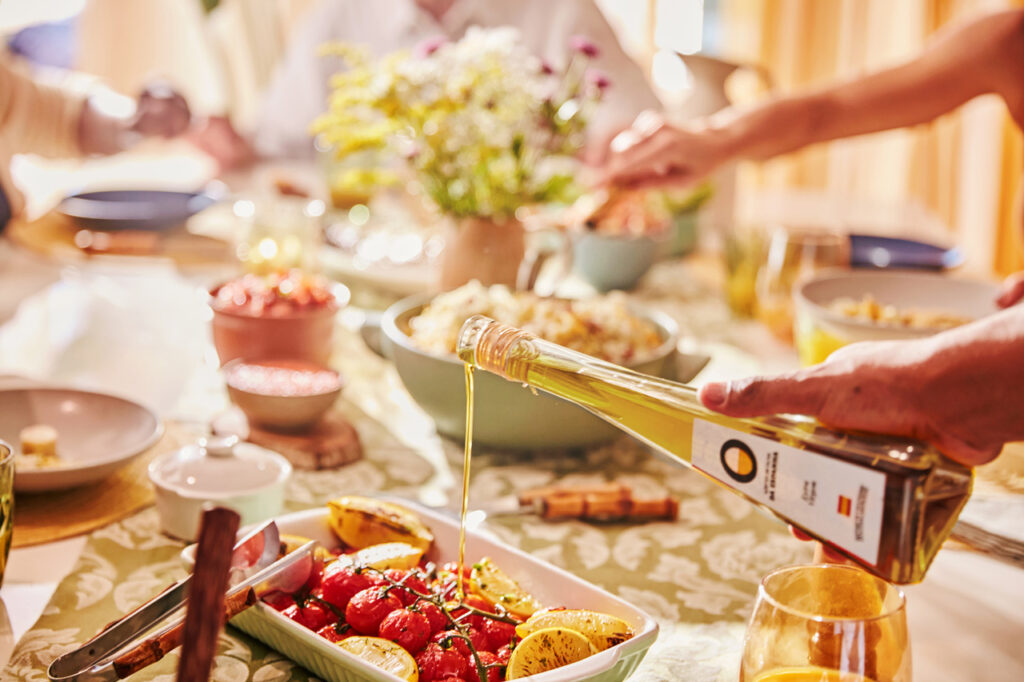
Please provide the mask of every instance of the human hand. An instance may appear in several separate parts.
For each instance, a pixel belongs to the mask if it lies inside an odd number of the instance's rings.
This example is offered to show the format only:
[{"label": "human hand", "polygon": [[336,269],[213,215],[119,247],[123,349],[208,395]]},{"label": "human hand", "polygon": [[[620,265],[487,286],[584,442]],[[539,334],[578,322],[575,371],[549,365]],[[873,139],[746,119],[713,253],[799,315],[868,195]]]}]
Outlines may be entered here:
[{"label": "human hand", "polygon": [[1004,281],[1002,285],[1000,294],[996,301],[999,306],[1005,308],[1009,307],[1024,299],[1024,270],[1008,276]]},{"label": "human hand", "polygon": [[222,171],[240,167],[246,165],[254,160],[255,155],[249,143],[234,128],[229,118],[225,116],[209,116],[197,122],[189,132],[188,137],[189,141],[216,161]]},{"label": "human hand", "polygon": [[684,126],[671,125],[657,112],[647,111],[639,115],[631,127],[614,137],[610,145],[610,154],[604,167],[604,183],[635,187],[655,187],[688,184],[703,178],[730,157],[721,130],[712,128],[705,122],[697,122]]},{"label": "human hand", "polygon": [[129,123],[129,130],[144,136],[170,138],[183,134],[188,127],[191,119],[190,109],[187,102],[183,96],[166,83],[154,83],[147,86],[138,97],[135,112]]},{"label": "human hand", "polygon": [[926,440],[950,457],[972,467],[993,460],[1006,442],[1024,439],[1024,420],[1020,420],[1020,407],[1024,402],[1024,308],[1016,307],[964,326],[925,339],[858,343],[838,350],[824,363],[782,375],[703,385],[699,396],[706,407],[736,417],[783,413],[808,414],[835,428],[867,431]]}]

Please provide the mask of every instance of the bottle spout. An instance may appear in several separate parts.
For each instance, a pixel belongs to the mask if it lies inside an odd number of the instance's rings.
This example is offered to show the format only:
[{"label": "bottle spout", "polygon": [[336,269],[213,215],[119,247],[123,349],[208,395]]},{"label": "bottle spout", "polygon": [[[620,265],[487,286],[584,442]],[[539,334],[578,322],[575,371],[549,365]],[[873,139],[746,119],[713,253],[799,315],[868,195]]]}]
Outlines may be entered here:
[{"label": "bottle spout", "polygon": [[477,366],[476,360],[478,344],[485,331],[495,321],[483,315],[474,315],[466,320],[459,333],[456,348],[457,356],[465,363]]}]

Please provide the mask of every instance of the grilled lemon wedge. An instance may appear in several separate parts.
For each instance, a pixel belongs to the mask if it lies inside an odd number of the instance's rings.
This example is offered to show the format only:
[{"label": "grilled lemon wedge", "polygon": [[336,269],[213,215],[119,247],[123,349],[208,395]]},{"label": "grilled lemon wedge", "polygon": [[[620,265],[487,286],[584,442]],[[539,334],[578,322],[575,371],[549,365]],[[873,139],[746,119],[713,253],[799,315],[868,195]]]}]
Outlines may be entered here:
[{"label": "grilled lemon wedge", "polygon": [[506,679],[515,679],[525,677],[568,665],[598,652],[586,636],[570,628],[546,628],[534,632],[521,641],[513,650],[506,671]]},{"label": "grilled lemon wedge", "polygon": [[383,638],[358,636],[347,638],[338,642],[337,646],[367,662],[408,682],[418,682],[419,676],[416,661],[402,646]]},{"label": "grilled lemon wedge", "polygon": [[433,543],[433,535],[414,513],[398,505],[371,498],[360,496],[343,496],[328,503],[330,524],[333,531],[348,546],[360,549],[374,545],[396,542],[406,543],[425,552]]},{"label": "grilled lemon wedge", "polygon": [[542,607],[540,603],[531,595],[524,590],[489,558],[485,557],[473,565],[470,580],[470,591],[503,608],[514,616],[521,618],[527,618]]},{"label": "grilled lemon wedge", "polygon": [[598,651],[602,651],[629,639],[633,636],[632,630],[626,622],[616,617],[606,614],[582,609],[559,609],[537,612],[526,621],[516,627],[516,634],[522,639],[541,629],[559,627],[572,629],[586,636]]}]

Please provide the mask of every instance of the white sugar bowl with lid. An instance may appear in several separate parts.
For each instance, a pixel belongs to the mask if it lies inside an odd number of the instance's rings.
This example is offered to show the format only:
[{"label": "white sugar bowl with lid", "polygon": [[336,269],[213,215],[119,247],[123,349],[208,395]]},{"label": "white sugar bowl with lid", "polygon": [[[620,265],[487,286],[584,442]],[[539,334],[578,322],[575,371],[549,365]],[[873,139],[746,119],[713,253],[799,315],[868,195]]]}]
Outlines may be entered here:
[{"label": "white sugar bowl with lid", "polygon": [[279,454],[231,436],[224,438],[207,438],[156,458],[149,465],[148,474],[155,490],[156,504],[163,530],[171,536],[193,542],[198,534],[199,520],[204,505],[208,503],[231,508],[240,513],[242,525],[258,522],[280,514],[283,506],[285,484],[292,471],[291,464]]}]

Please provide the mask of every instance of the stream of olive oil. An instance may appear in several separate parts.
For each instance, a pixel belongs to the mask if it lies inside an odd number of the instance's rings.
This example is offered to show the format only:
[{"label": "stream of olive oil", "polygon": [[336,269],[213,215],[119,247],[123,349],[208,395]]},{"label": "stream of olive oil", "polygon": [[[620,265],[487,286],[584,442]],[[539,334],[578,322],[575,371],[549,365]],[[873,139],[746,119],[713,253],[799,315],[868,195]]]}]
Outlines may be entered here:
[{"label": "stream of olive oil", "polygon": [[463,577],[464,571],[466,520],[468,505],[473,432],[474,394],[474,366],[465,362],[466,410],[466,417],[464,447],[464,464],[459,536],[457,588],[457,597],[460,602],[464,599]]}]

